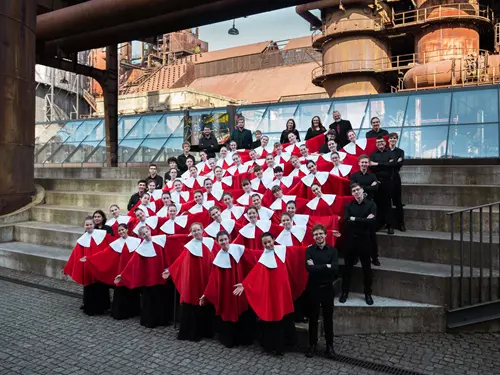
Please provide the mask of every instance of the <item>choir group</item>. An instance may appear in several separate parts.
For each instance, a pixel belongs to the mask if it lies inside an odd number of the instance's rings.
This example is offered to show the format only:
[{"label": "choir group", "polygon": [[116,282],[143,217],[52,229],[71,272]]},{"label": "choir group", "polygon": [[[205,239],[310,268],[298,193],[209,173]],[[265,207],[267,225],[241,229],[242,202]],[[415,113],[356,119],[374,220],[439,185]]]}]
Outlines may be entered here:
[{"label": "choir group", "polygon": [[[245,134],[233,135],[229,147],[221,146],[217,161],[212,150],[202,149],[198,164],[190,153],[190,143],[183,144],[183,154],[170,160],[164,185],[155,165],[151,165],[149,179],[139,181],[138,190],[130,199],[127,214],[122,214],[117,204],[110,207],[110,220],[101,210],[84,220],[85,233],[79,238],[63,272],[84,286],[83,311],[89,315],[102,314],[110,310],[112,317],[118,320],[140,315],[140,324],[151,328],[168,324],[177,318],[181,321],[177,339],[195,341],[218,334],[220,341],[228,347],[251,344],[256,338],[256,331],[266,352],[282,354],[287,345],[293,345],[295,338],[294,312],[306,295],[310,328],[310,356],[314,353],[317,340],[317,322],[321,305],[325,324],[325,335],[328,353],[333,354],[333,284],[338,272],[337,248],[342,250],[345,258],[341,302],[347,300],[352,269],[359,259],[363,269],[366,303],[373,304],[371,293],[371,264],[378,265],[375,230],[385,225],[392,232],[390,214],[392,188],[389,184],[401,167],[404,155],[394,157],[396,134],[379,135],[375,138],[357,139],[354,131],[346,130],[344,146],[338,143],[340,127],[327,131],[316,116],[304,142],[300,141],[291,123],[285,131],[288,143],[269,144],[269,138],[261,133],[255,148],[241,150],[241,142],[249,142]],[[378,207],[373,200],[381,190],[384,207]],[[212,148],[211,133],[204,130],[205,144]],[[244,120],[238,122],[237,131],[244,131]],[[110,287],[114,290],[111,304],[109,295]],[[402,231],[404,227],[401,215],[398,219]]]}]

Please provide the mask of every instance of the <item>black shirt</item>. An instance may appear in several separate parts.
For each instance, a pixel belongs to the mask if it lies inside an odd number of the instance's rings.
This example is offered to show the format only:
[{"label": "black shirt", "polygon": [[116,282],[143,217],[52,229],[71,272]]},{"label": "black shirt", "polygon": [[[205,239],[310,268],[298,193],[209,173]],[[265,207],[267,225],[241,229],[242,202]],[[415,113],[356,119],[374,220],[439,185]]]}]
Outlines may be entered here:
[{"label": "black shirt", "polygon": [[187,171],[186,161],[188,156],[192,156],[189,153],[187,157],[184,153],[177,157],[177,163],[179,170],[180,174]]},{"label": "black shirt", "polygon": [[[404,150],[401,149],[397,147],[395,147],[392,151],[389,147],[387,149],[391,156],[391,158],[395,164],[394,168],[394,172],[395,174],[399,173],[400,170],[404,162]],[[402,159],[399,163],[398,160],[400,158]]]},{"label": "black shirt", "polygon": [[[346,205],[344,211],[344,219],[347,229],[348,241],[355,238],[369,238],[373,230],[374,224],[375,226],[377,209],[376,205],[372,200],[364,199],[360,204],[355,199]],[[375,217],[371,219],[366,218],[372,213]],[[354,221],[350,221],[350,217],[355,217]]]},{"label": "black shirt", "polygon": [[[319,152],[321,153],[319,154],[326,154],[330,152],[330,149],[328,148],[328,144],[326,143],[322,145]],[[336,149],[338,152],[339,148],[339,144],[338,143]]]},{"label": "black shirt", "polygon": [[159,175],[158,174],[153,178],[154,177],[148,176],[145,180],[147,181],[151,179],[155,181],[156,183],[156,189],[161,189],[163,186],[163,178]]},{"label": "black shirt", "polygon": [[326,132],[326,128],[322,127],[319,128],[319,130],[316,130],[311,127],[307,130],[307,132],[305,138],[305,140],[308,140]]},{"label": "black shirt", "polygon": [[378,189],[378,183],[372,187],[372,182],[378,182],[376,175],[372,173],[367,171],[365,175],[360,171],[357,172],[350,175],[350,184],[357,183],[362,186],[369,199],[373,199],[375,193]]},{"label": "black shirt", "polygon": [[130,197],[127,207],[127,209],[130,210],[137,204],[142,196],[141,194],[140,196],[138,192],[134,194]]},{"label": "black shirt", "polygon": [[208,158],[215,158],[215,155],[218,150],[218,142],[216,138],[211,134],[207,137],[204,134],[199,140],[199,150],[201,151],[205,151],[207,154]]},{"label": "black shirt", "polygon": [[282,144],[289,143],[288,135],[291,133],[295,134],[296,138],[297,136],[297,141],[300,142],[300,136],[299,132],[295,129],[296,130],[288,131],[290,130],[285,130],[281,133],[280,142]]},{"label": "black shirt", "polygon": [[[306,268],[309,273],[309,277],[308,282],[309,286],[315,286],[332,284],[338,273],[339,266],[338,261],[338,253],[336,248],[326,244],[322,249],[317,244],[309,246],[306,250]],[[313,260],[314,265],[307,264],[307,260]],[[329,263],[330,268],[326,267]]]},{"label": "black shirt", "polygon": [[380,128],[378,132],[371,130],[366,133],[366,138],[376,138],[380,136],[388,136],[389,134],[387,130]]},{"label": "black shirt", "polygon": [[393,177],[393,171],[395,167],[395,163],[391,158],[391,153],[386,149],[382,150],[384,151],[377,150],[372,153],[370,160],[378,163],[378,165],[370,167],[373,172],[376,176],[379,181],[387,180]]},{"label": "black shirt", "polygon": [[247,149],[247,150],[251,149],[252,145],[252,136],[251,131],[247,129],[239,130],[237,127],[233,132],[230,139],[231,141],[235,141],[238,149]]},{"label": "black shirt", "polygon": [[261,141],[259,140],[255,140],[257,141],[252,142],[252,144],[251,148],[254,149],[255,149],[261,146]]},{"label": "black shirt", "polygon": [[115,236],[111,227],[107,225],[102,225],[101,227],[95,226],[95,229],[104,230],[110,235]]}]

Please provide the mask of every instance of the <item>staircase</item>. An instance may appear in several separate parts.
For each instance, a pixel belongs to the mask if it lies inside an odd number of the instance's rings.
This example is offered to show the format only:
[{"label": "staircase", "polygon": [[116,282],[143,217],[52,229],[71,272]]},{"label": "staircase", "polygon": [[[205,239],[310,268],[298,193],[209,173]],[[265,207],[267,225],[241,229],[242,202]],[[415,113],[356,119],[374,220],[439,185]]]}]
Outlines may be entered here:
[{"label": "staircase", "polygon": [[[449,291],[452,280],[450,266],[452,249],[457,246],[457,240],[450,241],[451,225],[446,213],[461,208],[500,200],[500,166],[405,166],[402,174],[407,232],[398,232],[392,236],[382,233],[378,234],[381,267],[374,267],[374,306],[367,306],[363,300],[361,270],[358,265],[353,276],[353,292],[345,305],[336,303],[336,334],[441,332],[446,330],[446,307],[449,302]],[[137,181],[147,173],[144,167],[125,168],[40,168],[35,171],[36,182],[46,189],[45,203],[31,209],[30,221],[0,225],[0,266],[60,278],[62,269],[76,240],[83,233],[82,224],[84,217],[99,208],[106,211],[110,205],[116,203],[125,211],[129,197],[135,190]],[[497,291],[499,286],[498,243],[499,212],[498,207],[493,210],[492,224],[496,234],[494,247],[495,251],[494,280]],[[465,260],[467,267],[472,264],[474,277],[478,274],[480,263],[477,250],[471,258]],[[467,229],[470,222],[468,216],[464,222]],[[473,222],[478,222],[478,216],[472,215]],[[459,281],[455,272],[454,283]]]}]

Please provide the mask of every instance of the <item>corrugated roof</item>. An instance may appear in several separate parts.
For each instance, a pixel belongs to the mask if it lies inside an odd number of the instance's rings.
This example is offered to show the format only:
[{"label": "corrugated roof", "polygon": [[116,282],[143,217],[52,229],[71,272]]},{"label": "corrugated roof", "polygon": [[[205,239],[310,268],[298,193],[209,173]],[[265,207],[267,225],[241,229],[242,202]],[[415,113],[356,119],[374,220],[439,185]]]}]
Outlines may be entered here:
[{"label": "corrugated roof", "polygon": [[303,36],[305,37],[293,38],[295,39],[290,39],[286,46],[285,45],[284,50],[289,50],[303,48],[311,47],[312,45],[312,40],[311,36]]},{"label": "corrugated roof", "polygon": [[322,94],[325,92],[323,88],[313,85],[311,81],[311,72],[318,65],[313,62],[304,64],[251,71],[196,79],[189,87],[204,92],[212,93],[244,101],[258,103],[256,102],[277,101],[283,96],[299,95]]},{"label": "corrugated roof", "polygon": [[235,57],[262,53],[271,42],[272,41],[266,41],[257,43],[225,49],[209,52],[203,53],[196,55],[195,63],[202,63],[224,59]]}]

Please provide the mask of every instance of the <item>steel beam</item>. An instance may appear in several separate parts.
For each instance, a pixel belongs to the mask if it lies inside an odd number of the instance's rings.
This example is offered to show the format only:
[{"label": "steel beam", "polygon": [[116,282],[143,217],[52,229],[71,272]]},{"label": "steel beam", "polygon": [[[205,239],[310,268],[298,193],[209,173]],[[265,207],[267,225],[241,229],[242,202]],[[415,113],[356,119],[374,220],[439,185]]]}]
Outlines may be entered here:
[{"label": "steel beam", "polygon": [[106,47],[106,64],[107,66],[105,79],[100,82],[103,90],[105,117],[106,141],[106,149],[107,167],[118,167],[118,49],[116,43],[115,45]]}]

